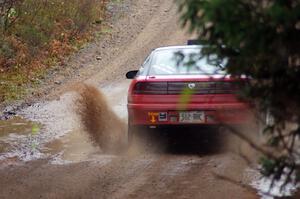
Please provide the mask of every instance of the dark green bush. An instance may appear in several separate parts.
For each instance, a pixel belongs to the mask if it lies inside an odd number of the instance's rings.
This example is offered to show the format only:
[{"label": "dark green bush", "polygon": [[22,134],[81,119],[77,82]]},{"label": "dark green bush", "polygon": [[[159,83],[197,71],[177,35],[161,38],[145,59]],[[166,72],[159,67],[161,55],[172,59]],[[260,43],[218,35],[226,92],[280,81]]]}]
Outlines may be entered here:
[{"label": "dark green bush", "polygon": [[7,57],[9,59],[14,57],[15,55],[15,50],[14,52],[12,45],[11,47],[11,43],[7,42],[9,41],[4,40],[4,37],[1,37],[0,40],[0,56]]},{"label": "dark green bush", "polygon": [[20,26],[19,33],[18,31],[18,36],[32,48],[40,47],[44,45],[49,39],[44,33],[43,31],[37,29],[36,27],[32,26]]}]

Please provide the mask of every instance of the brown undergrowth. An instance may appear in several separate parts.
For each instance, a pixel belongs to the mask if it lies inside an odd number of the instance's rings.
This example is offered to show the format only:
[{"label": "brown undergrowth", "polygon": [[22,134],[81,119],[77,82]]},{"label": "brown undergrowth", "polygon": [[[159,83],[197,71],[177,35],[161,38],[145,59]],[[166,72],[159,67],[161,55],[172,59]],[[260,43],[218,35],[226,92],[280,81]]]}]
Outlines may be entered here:
[{"label": "brown undergrowth", "polygon": [[34,86],[41,82],[48,69],[54,66],[65,67],[63,61],[65,57],[78,50],[86,43],[90,41],[94,38],[94,33],[100,30],[103,25],[103,21],[105,17],[107,0],[70,0],[66,1],[60,0],[47,1],[39,0],[5,0],[0,2],[0,102],[16,100],[22,97],[26,92],[26,85]]}]

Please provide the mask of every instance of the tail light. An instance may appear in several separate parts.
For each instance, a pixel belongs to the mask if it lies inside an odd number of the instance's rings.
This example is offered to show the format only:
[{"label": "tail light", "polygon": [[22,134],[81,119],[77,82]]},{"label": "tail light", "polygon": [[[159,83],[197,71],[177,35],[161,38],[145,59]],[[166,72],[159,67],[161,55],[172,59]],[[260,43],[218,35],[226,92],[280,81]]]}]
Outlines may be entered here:
[{"label": "tail light", "polygon": [[168,83],[166,82],[139,82],[134,86],[133,93],[134,94],[167,94],[168,92]]},{"label": "tail light", "polygon": [[193,88],[190,88],[194,91],[193,93],[194,95],[209,94],[230,94],[237,93],[237,91],[241,88],[242,88],[245,83],[246,82],[234,81],[214,81],[212,82],[140,82],[136,83],[133,89],[133,94],[158,94],[156,95],[166,94],[175,95],[182,94],[185,89],[189,88],[189,86],[189,84],[193,83]]}]

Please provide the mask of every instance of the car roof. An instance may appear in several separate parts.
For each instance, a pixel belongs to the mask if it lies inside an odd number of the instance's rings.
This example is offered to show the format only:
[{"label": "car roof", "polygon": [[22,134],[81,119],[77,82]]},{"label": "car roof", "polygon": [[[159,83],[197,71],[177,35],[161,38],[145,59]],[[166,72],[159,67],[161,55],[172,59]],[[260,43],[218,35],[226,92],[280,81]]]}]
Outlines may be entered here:
[{"label": "car roof", "polygon": [[200,49],[204,46],[200,45],[183,45],[179,46],[171,46],[161,47],[154,49],[154,53],[155,51],[166,50],[170,50],[179,49],[177,50],[184,49]]}]

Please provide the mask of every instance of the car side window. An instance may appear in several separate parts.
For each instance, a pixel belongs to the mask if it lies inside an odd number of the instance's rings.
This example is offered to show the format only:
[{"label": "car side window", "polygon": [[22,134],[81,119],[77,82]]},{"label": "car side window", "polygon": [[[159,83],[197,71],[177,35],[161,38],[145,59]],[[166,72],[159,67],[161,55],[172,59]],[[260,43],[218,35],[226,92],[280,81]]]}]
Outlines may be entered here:
[{"label": "car side window", "polygon": [[137,76],[146,75],[146,72],[150,65],[150,56],[148,56],[140,68],[137,74]]}]

